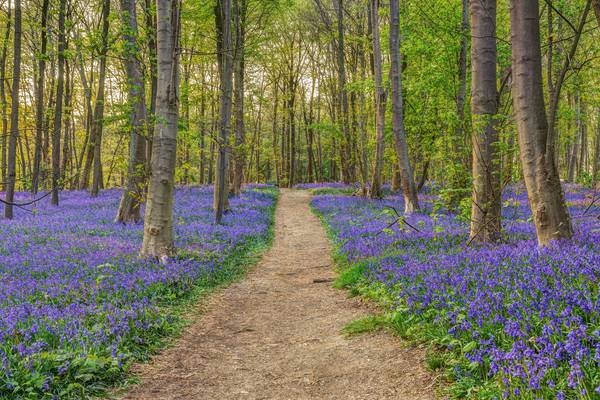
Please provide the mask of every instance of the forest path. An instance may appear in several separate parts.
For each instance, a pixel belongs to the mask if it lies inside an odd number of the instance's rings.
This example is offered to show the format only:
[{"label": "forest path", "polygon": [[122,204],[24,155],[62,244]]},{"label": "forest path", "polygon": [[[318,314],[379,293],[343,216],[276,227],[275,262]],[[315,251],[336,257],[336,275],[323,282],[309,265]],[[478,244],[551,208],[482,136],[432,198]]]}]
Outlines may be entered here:
[{"label": "forest path", "polygon": [[431,375],[424,370],[424,351],[405,346],[393,335],[383,331],[347,338],[340,332],[348,322],[369,313],[369,309],[357,299],[349,299],[346,292],[334,289],[327,283],[313,282],[335,278],[330,244],[318,219],[309,208],[310,195],[307,191],[282,190],[275,217],[275,234],[273,246],[249,273],[246,279],[216,293],[204,305],[204,311],[173,345],[155,357],[150,363],[137,366],[134,371],[141,381],[125,399],[331,399],[435,399]]}]

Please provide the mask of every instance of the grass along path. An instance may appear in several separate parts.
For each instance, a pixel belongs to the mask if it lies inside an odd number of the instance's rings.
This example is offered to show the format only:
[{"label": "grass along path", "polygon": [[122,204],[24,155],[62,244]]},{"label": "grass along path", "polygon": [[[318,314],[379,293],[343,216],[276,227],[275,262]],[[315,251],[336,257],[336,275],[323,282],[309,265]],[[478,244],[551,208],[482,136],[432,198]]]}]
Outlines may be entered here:
[{"label": "grass along path", "polygon": [[244,281],[229,286],[210,298],[203,314],[189,326],[171,348],[165,350],[149,363],[138,366],[135,370],[141,382],[131,390],[126,399],[409,399],[434,399],[432,378],[424,368],[424,351],[402,346],[399,339],[383,331],[347,338],[341,332],[349,322],[369,314],[369,310],[357,299],[349,299],[346,292],[333,289],[330,282],[334,277],[331,248],[318,218],[311,213],[309,206],[310,194],[305,191],[283,190],[276,210],[274,244]]}]

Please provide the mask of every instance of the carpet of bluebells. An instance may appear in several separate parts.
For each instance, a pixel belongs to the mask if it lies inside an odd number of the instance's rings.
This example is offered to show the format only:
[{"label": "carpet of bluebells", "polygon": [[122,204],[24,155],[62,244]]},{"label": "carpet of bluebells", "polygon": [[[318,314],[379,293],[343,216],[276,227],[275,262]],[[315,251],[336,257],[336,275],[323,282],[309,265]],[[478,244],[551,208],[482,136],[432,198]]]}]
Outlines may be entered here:
[{"label": "carpet of bluebells", "polygon": [[435,194],[421,195],[424,211],[388,227],[398,217],[390,207],[403,210],[402,196],[392,195],[380,200],[370,200],[359,197],[327,195],[314,197],[312,206],[323,217],[337,246],[346,271],[357,276],[353,285],[366,287],[381,298],[386,298],[395,327],[408,336],[426,341],[442,351],[445,369],[454,381],[451,391],[456,397],[532,399],[600,399],[600,207],[600,193],[572,185],[565,185],[565,191],[576,232],[574,241],[556,243],[544,249],[537,248],[525,190],[518,186],[507,189],[503,197],[503,221],[504,237],[501,244],[482,247],[468,242],[468,221],[440,207]]},{"label": "carpet of bluebells", "polygon": [[[172,305],[202,287],[208,288],[240,272],[240,262],[249,252],[268,243],[277,191],[255,185],[245,189],[240,197],[230,199],[231,212],[226,214],[222,225],[213,225],[212,189],[208,187],[177,189],[175,197],[175,225],[177,257],[165,264],[137,259],[144,226],[115,224],[113,220],[118,206],[120,191],[104,190],[97,199],[84,192],[63,192],[60,207],[51,207],[45,199],[34,208],[17,209],[14,221],[0,220],[0,398],[54,399],[81,398],[103,391],[107,385],[123,377],[129,363],[144,356],[157,338],[172,332],[177,321]],[[20,194],[19,200],[29,199],[30,195]]]}]

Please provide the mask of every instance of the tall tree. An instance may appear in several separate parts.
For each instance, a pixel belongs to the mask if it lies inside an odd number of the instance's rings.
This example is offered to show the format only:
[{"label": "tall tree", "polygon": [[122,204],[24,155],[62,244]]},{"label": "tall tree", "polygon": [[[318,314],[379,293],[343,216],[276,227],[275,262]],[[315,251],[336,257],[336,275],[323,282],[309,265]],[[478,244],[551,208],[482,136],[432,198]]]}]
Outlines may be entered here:
[{"label": "tall tree", "polygon": [[390,78],[392,82],[392,130],[394,137],[395,150],[398,162],[397,166],[400,178],[405,205],[405,213],[411,213],[419,209],[417,189],[414,180],[413,172],[408,153],[408,146],[406,138],[406,131],[404,121],[404,114],[402,82],[402,60],[400,48],[400,17],[399,0],[390,0],[390,36],[389,40],[391,63]]},{"label": "tall tree", "polygon": [[234,80],[235,84],[234,93],[235,120],[234,137],[234,143],[235,147],[234,154],[234,170],[233,189],[234,195],[239,196],[244,173],[245,155],[245,137],[244,114],[245,49],[246,23],[246,0],[233,0],[233,4],[235,31],[234,70]]},{"label": "tall tree", "polygon": [[500,165],[497,149],[498,135],[495,124],[495,117],[498,107],[497,102],[498,97],[496,79],[497,52],[496,37],[496,0],[479,0],[471,2],[470,8],[471,20],[471,55],[472,61],[471,108],[473,121],[472,142],[473,149],[472,164],[473,183],[470,237],[474,240],[481,242],[489,242],[496,241],[499,237],[501,226],[500,214],[501,210]]},{"label": "tall tree", "polygon": [[147,170],[150,170],[152,151],[152,139],[154,135],[154,120],[156,111],[157,93],[157,65],[156,42],[156,19],[155,2],[152,0],[144,0],[145,4],[144,10],[145,26],[147,37],[147,49],[149,58],[149,62],[150,98],[148,113],[147,133],[146,160]]},{"label": "tall tree", "polygon": [[231,23],[231,0],[218,0],[215,10],[217,31],[217,51],[219,63],[220,89],[220,101],[219,134],[217,141],[218,149],[214,196],[215,222],[220,224],[227,205],[227,199],[228,193],[227,182],[228,170],[229,136],[232,106],[231,102],[232,94],[233,62],[233,57]]},{"label": "tall tree", "polygon": [[11,101],[11,122],[8,152],[8,178],[8,183],[6,193],[6,199],[4,213],[5,217],[9,219],[13,219],[13,207],[16,176],[16,149],[19,132],[19,104],[20,98],[19,93],[20,87],[21,65],[21,7],[21,0],[15,0],[14,13],[13,61],[13,71]]},{"label": "tall tree", "polygon": [[45,71],[46,64],[47,38],[47,28],[48,18],[49,0],[43,0],[42,6],[41,23],[41,40],[40,53],[38,56],[38,73],[36,93],[36,123],[35,132],[36,132],[34,148],[34,161],[32,179],[32,193],[37,193],[39,185],[42,151],[44,112]]},{"label": "tall tree", "polygon": [[157,16],[157,64],[158,68],[157,83],[157,100],[156,121],[152,146],[152,165],[145,212],[144,230],[143,241],[140,256],[146,258],[157,258],[164,262],[174,251],[173,236],[173,198],[177,142],[179,99],[179,54],[180,0],[157,0],[156,4]]},{"label": "tall tree", "polygon": [[338,74],[339,112],[339,118],[341,122],[343,138],[342,145],[342,173],[344,182],[352,184],[355,180],[355,170],[354,155],[352,151],[352,140],[349,121],[349,108],[348,95],[346,87],[346,61],[345,56],[346,48],[345,43],[344,4],[343,0],[334,0],[334,5],[336,13],[337,29],[337,45],[336,50]]},{"label": "tall tree", "polygon": [[372,198],[378,198],[382,197],[382,174],[384,157],[385,139],[386,90],[383,85],[382,61],[379,26],[379,0],[370,0],[370,14],[372,29],[373,59],[375,86],[376,124],[376,144],[375,159],[369,196]]},{"label": "tall tree", "polygon": [[539,244],[545,247],[551,240],[571,238],[573,234],[572,224],[566,205],[554,157],[554,146],[551,142],[551,137],[545,108],[543,86],[541,59],[539,10],[539,0],[511,0],[510,18],[511,22],[512,64],[514,80],[512,88],[513,92],[513,106],[515,110],[522,168]]},{"label": "tall tree", "polygon": [[454,144],[453,149],[457,162],[461,161],[462,150],[465,139],[464,135],[465,131],[465,108],[467,89],[467,76],[468,62],[467,57],[468,51],[469,19],[469,7],[471,0],[461,0],[461,30],[458,63],[458,90],[456,98],[457,125],[454,134]]},{"label": "tall tree", "polygon": [[102,30],[100,55],[100,60],[98,89],[95,106],[94,115],[93,135],[95,139],[94,143],[93,168],[93,176],[91,194],[93,196],[97,196],[102,185],[102,161],[101,157],[103,129],[104,125],[105,95],[105,89],[108,47],[109,24],[110,4],[110,0],[104,0],[102,3]]},{"label": "tall tree", "polygon": [[7,151],[8,123],[6,89],[6,67],[8,55],[8,49],[11,26],[11,1],[9,0],[7,6],[7,19],[4,38],[2,48],[0,55],[0,108],[2,121],[1,142],[2,149],[1,160],[1,175],[2,183],[1,187],[5,190],[7,178],[6,174],[7,164]]},{"label": "tall tree", "polygon": [[65,43],[66,39],[65,30],[65,22],[66,4],[67,0],[60,0],[58,22],[58,44],[57,49],[58,57],[57,61],[58,67],[58,72],[56,94],[56,99],[54,119],[54,124],[52,132],[52,194],[51,203],[58,206],[59,200],[58,196],[60,181],[60,159],[61,149],[60,145],[61,141],[62,112],[64,89],[65,50]]},{"label": "tall tree", "polygon": [[126,186],[123,191],[115,222],[127,223],[132,222],[138,223],[141,219],[140,208],[144,194],[146,142],[145,138],[146,116],[145,87],[141,64],[137,57],[139,53],[137,18],[135,0],[121,0],[120,4],[122,16],[123,41],[125,42],[124,61],[128,84],[129,121],[130,131],[129,156]]}]

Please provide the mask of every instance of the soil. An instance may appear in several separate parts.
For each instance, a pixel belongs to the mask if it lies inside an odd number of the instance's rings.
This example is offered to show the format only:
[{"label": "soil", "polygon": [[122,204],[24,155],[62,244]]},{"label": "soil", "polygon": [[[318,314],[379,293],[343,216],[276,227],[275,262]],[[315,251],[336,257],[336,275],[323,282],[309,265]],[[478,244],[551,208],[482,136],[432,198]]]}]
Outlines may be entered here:
[{"label": "soil", "polygon": [[243,280],[210,296],[195,320],[171,346],[153,358],[151,362],[134,367],[134,374],[140,379],[124,399],[399,399],[414,400],[435,398],[434,378],[424,367],[424,350],[406,344],[385,330],[347,338],[341,330],[350,322],[374,311],[359,299],[348,298],[348,293],[331,287],[331,282],[335,276],[330,244],[318,219],[309,208],[310,195],[307,191],[282,190],[275,217],[275,234],[273,246]]}]

